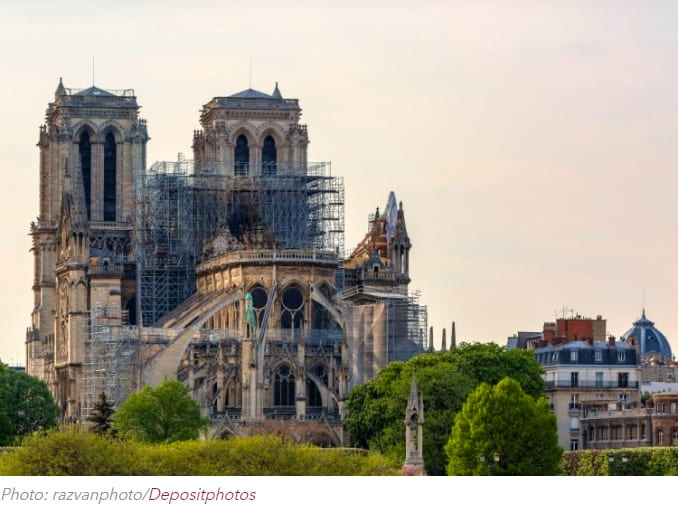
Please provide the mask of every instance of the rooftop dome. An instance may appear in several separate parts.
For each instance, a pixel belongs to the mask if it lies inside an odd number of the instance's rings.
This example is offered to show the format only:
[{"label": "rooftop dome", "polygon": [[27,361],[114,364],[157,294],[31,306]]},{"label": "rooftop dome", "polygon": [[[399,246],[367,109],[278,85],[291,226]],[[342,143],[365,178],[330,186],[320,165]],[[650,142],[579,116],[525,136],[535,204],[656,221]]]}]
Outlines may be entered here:
[{"label": "rooftop dome", "polygon": [[640,355],[641,361],[648,354],[653,352],[662,355],[666,361],[671,361],[673,356],[668,340],[661,332],[654,327],[654,323],[646,318],[644,308],[640,319],[633,323],[633,327],[623,335],[623,339],[633,338],[636,344],[640,345]]}]

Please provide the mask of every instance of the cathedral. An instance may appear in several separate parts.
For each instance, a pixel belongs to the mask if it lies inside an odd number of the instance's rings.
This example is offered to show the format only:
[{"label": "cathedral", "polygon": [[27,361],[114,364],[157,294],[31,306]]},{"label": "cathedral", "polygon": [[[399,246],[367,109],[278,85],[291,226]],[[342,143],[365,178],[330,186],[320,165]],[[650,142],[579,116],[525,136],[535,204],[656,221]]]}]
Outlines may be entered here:
[{"label": "cathedral", "polygon": [[118,405],[139,388],[175,378],[185,383],[216,425],[236,434],[244,425],[277,421],[338,423],[342,420],[345,397],[352,387],[370,380],[391,361],[405,360],[426,349],[426,309],[410,289],[409,240],[403,207],[390,192],[385,206],[369,215],[365,238],[349,252],[344,249],[344,179],[332,175],[330,163],[307,161],[309,137],[298,100],[283,97],[277,83],[271,95],[251,89],[207,101],[200,113],[201,129],[192,133],[193,158],[146,165],[148,131],[133,90],[72,89],[60,80],[39,132],[40,172],[39,214],[30,229],[35,267],[33,284],[34,306],[26,339],[27,372],[47,382],[61,408],[63,422],[83,422],[102,391]]}]

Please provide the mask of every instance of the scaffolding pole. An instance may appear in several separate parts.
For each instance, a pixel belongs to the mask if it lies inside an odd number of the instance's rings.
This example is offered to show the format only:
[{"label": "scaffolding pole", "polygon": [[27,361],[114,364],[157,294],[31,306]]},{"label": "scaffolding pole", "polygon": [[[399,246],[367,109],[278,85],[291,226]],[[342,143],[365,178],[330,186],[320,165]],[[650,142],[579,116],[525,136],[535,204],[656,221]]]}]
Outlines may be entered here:
[{"label": "scaffolding pole", "polygon": [[114,408],[118,408],[123,401],[138,388],[140,357],[140,346],[138,330],[135,326],[119,325],[112,325],[106,322],[107,316],[103,313],[103,309],[92,310],[89,329],[84,346],[83,374],[82,379],[81,396],[82,414],[85,419],[89,416],[95,403],[103,392],[108,400],[114,403]]}]

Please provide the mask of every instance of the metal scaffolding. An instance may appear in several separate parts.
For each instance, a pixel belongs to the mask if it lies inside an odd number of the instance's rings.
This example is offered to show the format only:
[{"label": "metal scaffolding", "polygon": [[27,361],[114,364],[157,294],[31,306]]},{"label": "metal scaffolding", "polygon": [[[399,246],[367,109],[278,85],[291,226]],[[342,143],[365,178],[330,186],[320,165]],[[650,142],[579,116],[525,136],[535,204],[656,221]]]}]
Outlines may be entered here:
[{"label": "metal scaffolding", "polygon": [[116,408],[131,394],[137,390],[140,371],[140,344],[137,326],[117,325],[112,325],[108,323],[102,309],[94,310],[91,317],[89,329],[84,345],[84,358],[82,366],[82,405],[81,410],[83,420],[88,416],[102,392],[106,394],[107,399],[112,402]]},{"label": "metal scaffolding", "polygon": [[315,248],[334,252],[340,258],[344,249],[344,189],[343,178],[331,176],[330,163],[276,164],[274,175],[270,167],[249,169],[252,175],[222,175],[206,169],[197,174],[193,173],[192,161],[181,159],[177,162],[156,162],[148,171],[138,176],[135,251],[137,256],[138,282],[138,310],[143,326],[151,325],[177,306],[195,290],[195,266],[202,259],[221,252],[210,243],[220,238],[227,243],[227,249],[257,247],[292,249]]},{"label": "metal scaffolding", "polygon": [[393,361],[405,361],[426,350],[427,307],[419,303],[420,294],[418,291],[405,295],[394,292],[373,291],[369,288],[355,287],[344,294],[343,311],[345,322],[344,335],[350,355],[351,367],[351,381],[353,386],[364,383],[372,378],[383,368]]}]

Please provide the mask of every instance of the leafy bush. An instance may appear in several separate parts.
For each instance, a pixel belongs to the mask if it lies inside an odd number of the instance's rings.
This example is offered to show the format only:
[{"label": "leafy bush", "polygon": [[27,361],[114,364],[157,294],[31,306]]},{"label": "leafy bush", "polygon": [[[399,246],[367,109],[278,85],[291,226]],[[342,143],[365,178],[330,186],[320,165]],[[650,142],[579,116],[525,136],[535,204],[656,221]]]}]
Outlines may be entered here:
[{"label": "leafy bush", "polygon": [[400,473],[397,464],[380,455],[335,448],[325,449],[312,446],[295,444],[278,436],[266,435],[226,440],[176,442],[168,444],[154,444],[108,438],[88,432],[74,429],[64,432],[50,432],[26,438],[20,448],[0,454],[0,475],[243,475],[395,475]]},{"label": "leafy bush", "polygon": [[[674,475],[678,474],[678,448],[670,447],[646,447],[625,449],[572,451],[564,453],[562,462],[563,474],[574,476],[602,476],[613,475],[636,476],[653,476]],[[610,462],[610,456],[614,458]]]}]

